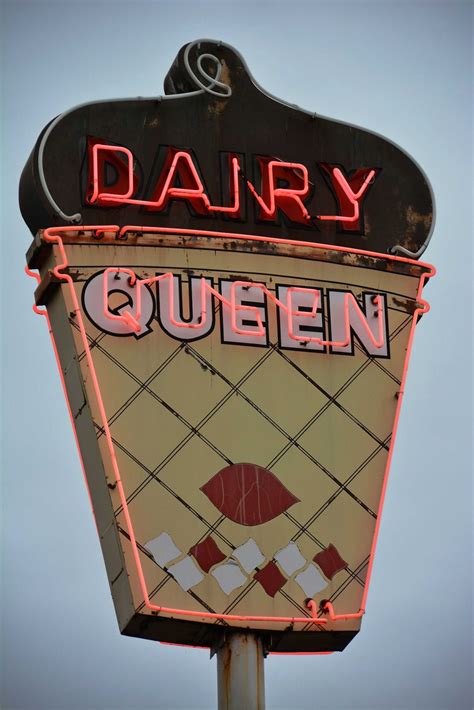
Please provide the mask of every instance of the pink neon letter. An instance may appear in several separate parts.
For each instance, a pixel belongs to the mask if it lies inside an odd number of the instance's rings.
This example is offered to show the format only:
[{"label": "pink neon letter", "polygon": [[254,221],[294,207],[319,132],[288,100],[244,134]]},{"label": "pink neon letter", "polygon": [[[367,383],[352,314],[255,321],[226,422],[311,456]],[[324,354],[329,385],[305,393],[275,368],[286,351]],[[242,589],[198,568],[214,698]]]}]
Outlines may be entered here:
[{"label": "pink neon letter", "polygon": [[323,300],[321,290],[305,288],[282,286],[277,285],[277,296],[280,302],[288,304],[286,308],[280,306],[278,310],[280,343],[281,347],[291,349],[325,351],[324,340]]},{"label": "pink neon letter", "polygon": [[[188,201],[199,214],[208,214],[210,204],[192,157],[188,152],[169,148],[168,157],[161,175],[155,188],[151,201],[143,201],[151,211],[160,211],[166,207],[170,199],[180,199]],[[175,187],[176,175],[180,180],[181,187]]]},{"label": "pink neon letter", "polygon": [[[92,193],[89,198],[89,203],[94,204],[95,202],[120,201],[124,201],[131,197],[134,191],[134,160],[132,152],[128,149],[124,147],[95,143],[92,147]],[[110,157],[116,165],[120,163],[117,157],[117,153],[121,153],[125,155],[127,159],[127,188],[124,194],[100,192],[99,158],[98,157],[99,151],[103,154],[108,152],[111,156]],[[119,182],[123,182],[123,176],[119,176]]]},{"label": "pink neon letter", "polygon": [[340,215],[319,215],[318,219],[325,221],[339,221],[345,231],[353,231],[360,232],[363,228],[363,224],[361,224],[361,207],[367,195],[369,186],[375,179],[377,172],[375,169],[363,168],[354,171],[350,176],[346,178],[339,167],[324,163],[320,163],[320,167],[328,176],[331,187],[335,194],[341,213]]},{"label": "pink neon letter", "polygon": [[[310,221],[310,216],[305,206],[302,198],[307,197],[309,192],[308,170],[302,163],[292,163],[275,160],[270,160],[263,158],[259,158],[259,162],[262,176],[261,183],[261,196],[251,182],[247,179],[247,185],[260,207],[260,218],[265,220],[274,221],[277,215],[277,208],[281,209],[291,221],[306,224]],[[279,179],[284,180],[288,183],[289,187],[276,187]]]},{"label": "pink neon letter", "polygon": [[265,292],[263,284],[257,284],[240,281],[223,281],[220,283],[223,305],[221,311],[223,338],[224,342],[248,345],[267,345]]},{"label": "pink neon letter", "polygon": [[159,320],[166,333],[172,337],[182,340],[193,340],[203,337],[212,331],[214,324],[213,312],[212,279],[196,277],[191,277],[189,283],[190,306],[188,318],[183,312],[183,300],[181,279],[169,273],[167,279],[159,280],[158,287],[159,304],[158,309]]},{"label": "pink neon letter", "polygon": [[353,353],[353,339],[350,334],[355,334],[363,347],[369,355],[379,357],[388,356],[388,344],[386,314],[386,294],[363,294],[365,313],[361,308],[357,300],[351,292],[328,290],[329,310],[329,319],[332,343],[331,352],[336,353]]}]

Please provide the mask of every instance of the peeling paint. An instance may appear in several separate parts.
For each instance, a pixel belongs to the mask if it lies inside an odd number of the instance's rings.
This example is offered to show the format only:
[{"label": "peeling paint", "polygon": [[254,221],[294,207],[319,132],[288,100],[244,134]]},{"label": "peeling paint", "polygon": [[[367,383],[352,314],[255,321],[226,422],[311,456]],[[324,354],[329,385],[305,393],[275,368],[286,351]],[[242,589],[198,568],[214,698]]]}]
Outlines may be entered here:
[{"label": "peeling paint", "polygon": [[413,314],[418,305],[416,302],[410,299],[400,298],[393,297],[392,301],[393,305],[398,307],[402,310],[410,314]]}]

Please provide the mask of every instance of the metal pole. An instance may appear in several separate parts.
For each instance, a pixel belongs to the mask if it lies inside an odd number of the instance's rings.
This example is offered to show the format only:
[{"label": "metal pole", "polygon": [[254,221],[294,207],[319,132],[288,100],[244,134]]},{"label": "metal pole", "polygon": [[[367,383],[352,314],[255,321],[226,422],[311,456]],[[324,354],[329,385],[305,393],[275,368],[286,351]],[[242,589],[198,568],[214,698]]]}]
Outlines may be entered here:
[{"label": "metal pole", "polygon": [[218,710],[265,710],[264,659],[262,639],[253,634],[237,633],[231,633],[226,635],[224,643],[217,651],[218,699]]}]

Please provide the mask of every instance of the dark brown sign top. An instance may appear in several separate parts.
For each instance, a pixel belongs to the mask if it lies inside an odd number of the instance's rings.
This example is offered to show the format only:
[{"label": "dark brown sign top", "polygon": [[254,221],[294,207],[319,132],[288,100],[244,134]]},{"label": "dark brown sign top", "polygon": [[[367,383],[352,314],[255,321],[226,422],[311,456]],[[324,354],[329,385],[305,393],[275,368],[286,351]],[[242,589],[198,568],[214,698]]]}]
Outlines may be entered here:
[{"label": "dark brown sign top", "polygon": [[413,159],[387,139],[365,130],[310,113],[271,96],[258,86],[238,52],[227,44],[202,39],[182,47],[165,79],[165,97],[100,101],[81,105],[57,117],[43,130],[24,169],[20,184],[20,208],[32,234],[46,227],[64,225],[129,225],[190,230],[201,233],[244,234],[336,245],[382,253],[389,252],[419,258],[428,242],[432,224],[432,195],[427,179]]}]

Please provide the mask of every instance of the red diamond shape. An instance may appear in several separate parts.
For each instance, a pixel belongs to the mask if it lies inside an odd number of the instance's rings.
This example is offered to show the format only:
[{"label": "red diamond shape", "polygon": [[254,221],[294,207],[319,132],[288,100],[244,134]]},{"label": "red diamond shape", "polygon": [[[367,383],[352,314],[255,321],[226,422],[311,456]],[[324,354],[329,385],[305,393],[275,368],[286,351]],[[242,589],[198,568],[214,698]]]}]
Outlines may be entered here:
[{"label": "red diamond shape", "polygon": [[257,572],[254,577],[262,586],[269,596],[274,597],[279,590],[283,587],[287,580],[280,572],[276,564],[271,560],[267,565]]},{"label": "red diamond shape", "polygon": [[196,560],[205,573],[209,572],[212,566],[222,561],[226,557],[219,548],[211,536],[209,536],[201,542],[190,548],[189,554],[195,557]]},{"label": "red diamond shape", "polygon": [[333,544],[329,544],[327,548],[314,556],[313,561],[319,566],[326,577],[330,580],[340,571],[348,566],[347,562],[343,560],[335,546]]}]

